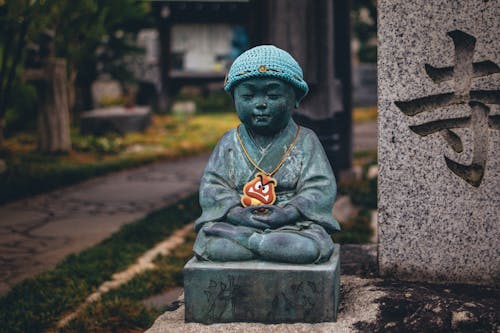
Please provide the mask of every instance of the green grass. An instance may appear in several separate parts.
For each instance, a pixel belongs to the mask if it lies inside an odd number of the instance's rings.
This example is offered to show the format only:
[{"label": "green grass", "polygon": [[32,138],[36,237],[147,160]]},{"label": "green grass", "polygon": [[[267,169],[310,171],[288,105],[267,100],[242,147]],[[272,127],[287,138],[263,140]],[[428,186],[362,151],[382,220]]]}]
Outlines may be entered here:
[{"label": "green grass", "polygon": [[[155,244],[169,236],[172,232],[192,221],[200,215],[197,197],[194,195],[171,206],[153,213],[133,223],[124,226],[116,233],[99,244],[76,255],[69,256],[54,269],[41,274],[35,278],[24,281],[17,285],[6,295],[0,299],[0,332],[41,332],[51,327],[65,314],[73,310],[102,283],[110,279],[113,274],[126,268]],[[155,288],[137,288],[135,297],[141,294],[153,293],[179,282],[179,274],[171,276],[174,282],[157,277]],[[102,301],[112,302],[113,293]],[[115,302],[119,309],[125,301],[120,300]],[[135,279],[128,283],[136,283]],[[141,315],[148,316],[145,312]],[[144,318],[139,320],[144,323]]]},{"label": "green grass", "polygon": [[66,154],[44,154],[36,151],[36,140],[33,133],[23,133],[8,139],[5,147],[0,153],[0,158],[5,159],[8,170],[0,175],[0,204],[20,198],[45,192],[108,173],[142,165],[156,161],[181,157],[209,151],[213,148],[221,136],[228,130],[237,126],[239,121],[236,115],[231,113],[212,113],[183,117],[178,117],[171,115],[153,116],[151,127],[143,133],[132,133],[122,137],[111,134],[103,137],[83,136],[74,131],[72,136],[73,150]]},{"label": "green grass", "polygon": [[141,301],[148,297],[160,293],[165,290],[183,285],[183,266],[192,255],[192,251],[195,235],[194,231],[189,234],[185,243],[179,247],[168,256],[160,256],[155,260],[156,268],[138,275],[124,285],[103,295],[100,300],[87,306],[79,315],[58,331],[62,333],[91,332],[142,332],[151,326],[156,318],[168,309],[168,305],[160,308],[148,308]]}]

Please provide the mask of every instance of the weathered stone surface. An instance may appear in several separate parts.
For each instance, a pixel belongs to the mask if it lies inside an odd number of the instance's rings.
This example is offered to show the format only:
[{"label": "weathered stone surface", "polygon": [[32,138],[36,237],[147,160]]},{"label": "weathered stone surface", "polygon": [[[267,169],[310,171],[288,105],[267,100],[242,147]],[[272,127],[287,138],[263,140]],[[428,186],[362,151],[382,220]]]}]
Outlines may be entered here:
[{"label": "weathered stone surface", "polygon": [[500,280],[500,162],[499,71],[500,57],[498,37],[498,1],[423,1],[381,0],[379,4],[379,165],[379,262],[381,274],[411,280],[462,282],[484,284],[498,284]]},{"label": "weathered stone surface", "polygon": [[326,333],[335,332],[359,332],[359,329],[352,327],[357,323],[361,322],[365,325],[374,324],[377,318],[379,311],[379,305],[377,299],[384,296],[386,294],[374,287],[373,283],[378,280],[360,278],[355,276],[348,276],[342,275],[342,295],[340,302],[338,318],[337,322],[309,323],[293,323],[272,324],[240,322],[230,323],[223,323],[207,325],[196,323],[186,323],[184,319],[185,309],[184,305],[175,311],[165,313],[157,319],[152,327],[145,332],[150,333],[162,333],[167,332],[186,333],[190,332],[203,333],[228,332],[255,333],[259,332],[288,333],[307,333],[311,332],[318,333],[322,332]]},{"label": "weathered stone surface", "polygon": [[339,254],[340,246],[336,244],[334,253],[329,260],[323,264],[295,265],[257,261],[215,263],[211,262],[202,262],[194,258],[187,263],[184,269],[184,276],[186,315],[186,322],[216,323],[221,322],[260,322],[269,323],[320,322],[335,321],[338,309],[340,280]]},{"label": "weathered stone surface", "polygon": [[125,134],[131,132],[144,131],[149,126],[150,122],[151,112],[149,107],[139,106],[128,108],[119,106],[97,109],[83,113],[80,118],[80,129],[83,134],[90,134],[101,135],[107,132],[114,132],[120,134]]},{"label": "weathered stone surface", "polygon": [[107,103],[119,101],[123,98],[123,94],[122,87],[119,81],[111,79],[109,75],[105,74],[101,74],[98,80],[94,81],[91,86],[93,103],[94,107],[97,108],[101,107]]}]

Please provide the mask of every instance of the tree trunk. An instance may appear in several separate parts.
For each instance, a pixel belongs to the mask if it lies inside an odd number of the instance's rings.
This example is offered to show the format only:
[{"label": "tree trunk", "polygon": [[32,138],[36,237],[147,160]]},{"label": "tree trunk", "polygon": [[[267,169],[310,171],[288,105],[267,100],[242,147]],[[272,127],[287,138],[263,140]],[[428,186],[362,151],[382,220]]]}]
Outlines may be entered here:
[{"label": "tree trunk", "polygon": [[43,104],[40,111],[38,119],[38,128],[39,138],[38,142],[39,150],[50,153],[59,152],[66,152],[71,149],[70,128],[70,123],[68,105],[66,74],[66,60],[57,58],[48,60],[47,68],[49,78]]}]

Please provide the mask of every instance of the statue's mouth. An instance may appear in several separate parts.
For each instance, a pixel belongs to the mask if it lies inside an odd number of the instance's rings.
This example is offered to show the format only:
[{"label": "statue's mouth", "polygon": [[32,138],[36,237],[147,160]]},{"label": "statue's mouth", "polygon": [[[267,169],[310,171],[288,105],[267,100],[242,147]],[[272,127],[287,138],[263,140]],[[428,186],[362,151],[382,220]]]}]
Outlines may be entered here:
[{"label": "statue's mouth", "polygon": [[258,192],[257,192],[252,188],[251,187],[248,191],[248,195],[265,203],[265,202],[269,202],[269,195],[264,195]]},{"label": "statue's mouth", "polygon": [[269,121],[271,118],[271,116],[267,115],[255,115],[254,118],[256,121]]}]

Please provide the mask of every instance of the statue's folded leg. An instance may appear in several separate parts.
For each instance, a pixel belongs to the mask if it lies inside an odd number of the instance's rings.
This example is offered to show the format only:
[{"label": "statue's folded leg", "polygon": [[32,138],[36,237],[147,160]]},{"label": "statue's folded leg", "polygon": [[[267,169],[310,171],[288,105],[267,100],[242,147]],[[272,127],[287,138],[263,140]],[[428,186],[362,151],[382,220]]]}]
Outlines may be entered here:
[{"label": "statue's folded leg", "polygon": [[194,252],[198,259],[210,261],[240,261],[251,260],[255,258],[255,254],[249,249],[242,245],[248,243],[247,238],[253,233],[245,229],[238,230],[241,228],[226,223],[220,222],[212,222],[204,225],[198,234],[194,246]]},{"label": "statue's folded leg", "polygon": [[272,232],[274,233],[254,234],[249,239],[249,247],[258,254],[260,258],[268,261],[285,262],[287,263],[302,264],[314,263],[319,256],[319,249],[314,240],[300,235],[288,232]]},{"label": "statue's folded leg", "polygon": [[298,264],[305,264],[320,263],[328,260],[333,251],[333,243],[330,237],[320,225],[310,224],[301,230],[294,226],[288,226],[272,231],[268,230],[264,233],[254,233],[249,239],[249,248],[257,254],[261,258],[265,260]]},{"label": "statue's folded leg", "polygon": [[298,264],[305,264],[320,263],[328,260],[333,250],[333,243],[330,237],[322,227],[311,222],[302,222],[295,225],[286,226],[275,230],[268,229],[264,231],[244,226],[237,226],[223,222],[208,222],[200,229],[194,245],[194,251],[199,260],[216,261],[242,261],[255,259]]}]

